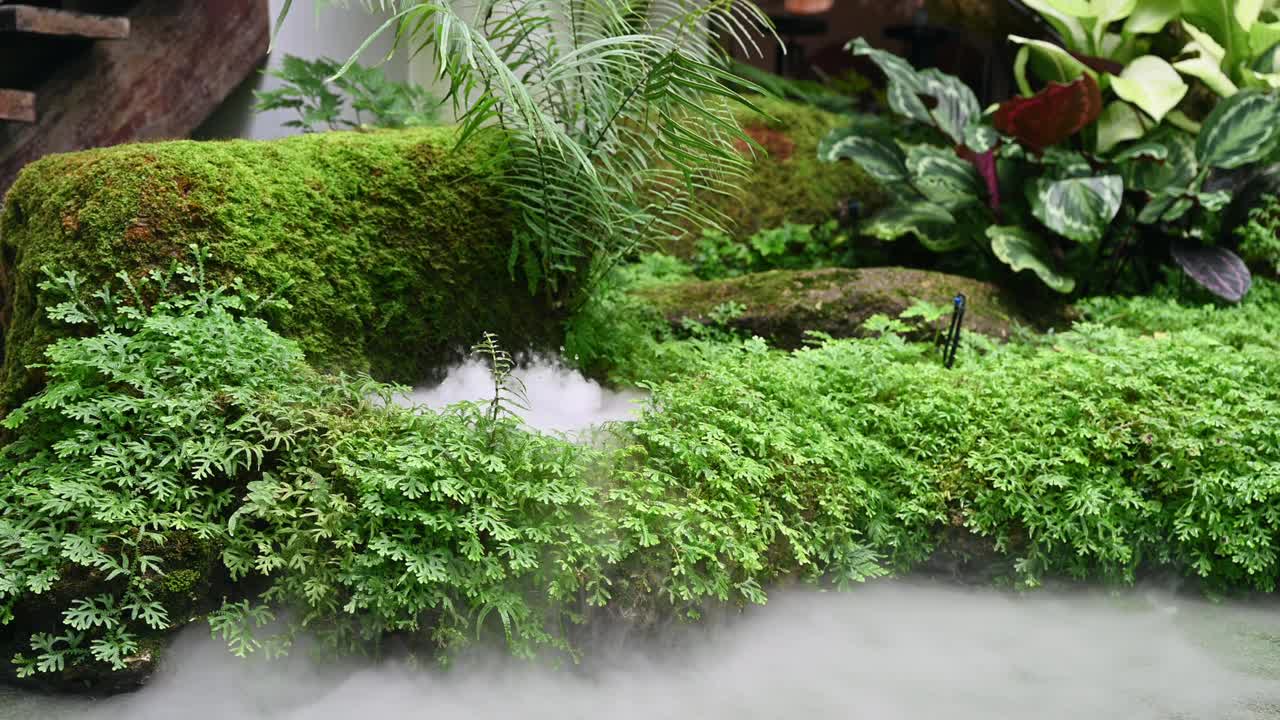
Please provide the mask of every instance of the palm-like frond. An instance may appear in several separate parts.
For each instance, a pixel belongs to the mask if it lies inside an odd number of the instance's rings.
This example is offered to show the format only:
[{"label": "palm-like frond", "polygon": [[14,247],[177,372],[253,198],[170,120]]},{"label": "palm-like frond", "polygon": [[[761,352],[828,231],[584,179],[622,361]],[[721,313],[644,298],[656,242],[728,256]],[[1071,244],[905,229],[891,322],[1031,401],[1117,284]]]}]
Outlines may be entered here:
[{"label": "palm-like frond", "polygon": [[750,162],[734,145],[753,145],[736,122],[733,106],[750,104],[735,88],[744,84],[726,72],[721,42],[732,42],[751,52],[768,19],[750,0],[479,0],[461,9],[446,0],[360,0],[367,9],[390,14],[383,31],[395,31],[395,47],[433,55],[442,79],[448,80],[463,142],[492,127],[505,131],[511,157],[502,188],[519,215],[511,256],[512,270],[519,262],[533,286],[542,281],[555,293],[567,278],[590,268],[600,269],[659,235],[698,225],[719,227],[723,222],[706,201],[712,196],[734,193]]}]

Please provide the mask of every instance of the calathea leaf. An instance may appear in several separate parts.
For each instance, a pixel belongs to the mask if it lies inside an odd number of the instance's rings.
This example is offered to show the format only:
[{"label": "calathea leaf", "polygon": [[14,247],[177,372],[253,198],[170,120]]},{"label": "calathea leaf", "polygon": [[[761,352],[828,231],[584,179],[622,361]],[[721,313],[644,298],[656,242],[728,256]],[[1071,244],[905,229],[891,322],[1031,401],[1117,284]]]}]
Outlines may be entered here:
[{"label": "calathea leaf", "polygon": [[[887,97],[891,108],[897,113],[937,128],[957,144],[963,143],[965,130],[981,113],[981,108],[974,93],[959,79],[932,69],[918,72],[907,62],[894,54],[873,48],[862,38],[857,38],[846,46],[854,55],[869,57],[888,77]],[[927,97],[933,100],[932,110],[921,97]]]},{"label": "calathea leaf", "polygon": [[960,145],[965,139],[965,132],[972,122],[981,115],[981,108],[976,97],[970,88],[957,78],[943,73],[935,69],[929,69],[919,73],[925,84],[925,94],[933,98],[936,102],[930,113],[935,125],[955,143]]},{"label": "calathea leaf", "polygon": [[927,237],[932,234],[943,235],[949,226],[956,222],[955,217],[945,208],[932,202],[918,201],[898,203],[881,211],[863,223],[861,230],[863,234],[885,241],[892,241],[908,234],[914,234],[922,238]]},{"label": "calathea leaf", "polygon": [[1127,187],[1148,192],[1159,192],[1170,188],[1180,193],[1192,184],[1199,171],[1192,139],[1184,132],[1166,128],[1150,135],[1143,142],[1116,155],[1114,161],[1120,166]]},{"label": "calathea leaf", "polygon": [[926,124],[933,124],[933,119],[927,107],[920,97],[926,89],[924,81],[908,62],[895,54],[871,47],[863,38],[859,37],[850,42],[845,48],[857,56],[865,56],[872,60],[888,78],[887,98],[891,108],[896,113]]},{"label": "calathea leaf", "polygon": [[1027,270],[1034,272],[1046,286],[1060,293],[1070,293],[1075,287],[1074,279],[1054,271],[1046,258],[1047,254],[1040,239],[1029,231],[1017,226],[990,226],[986,233],[990,241],[991,248],[996,257],[1009,266],[1016,272]]},{"label": "calathea leaf", "polygon": [[1028,189],[1027,194],[1033,214],[1049,229],[1063,236],[1081,243],[1095,243],[1101,238],[1120,209],[1123,191],[1123,182],[1119,174],[1098,177],[1074,178],[1059,180],[1039,180]]},{"label": "calathea leaf", "polygon": [[1030,98],[1013,98],[1001,104],[994,115],[995,127],[1004,134],[1012,136],[1031,150],[1039,152],[1064,140],[1096,120],[1102,110],[1101,91],[1092,76],[1086,74],[1070,84],[1051,84]]},{"label": "calathea leaf", "polygon": [[1156,56],[1146,55],[1133,60],[1119,76],[1112,77],[1111,86],[1119,97],[1137,106],[1158,122],[1181,101],[1189,89],[1176,70],[1166,61]]},{"label": "calathea leaf", "polygon": [[903,152],[894,144],[867,137],[850,136],[824,149],[822,160],[830,162],[842,159],[852,160],[876,180],[885,183],[901,182],[908,179],[908,173]]},{"label": "calathea leaf", "polygon": [[906,166],[910,172],[912,184],[929,200],[949,209],[954,209],[967,204],[980,202],[981,192],[976,171],[973,165],[953,153],[932,146],[918,145],[908,148]]},{"label": "calathea leaf", "polygon": [[989,126],[977,123],[973,123],[965,130],[963,146],[974,153],[984,153],[994,149],[999,141],[1000,137],[997,131]]},{"label": "calathea leaf", "polygon": [[1175,245],[1171,249],[1174,260],[1193,280],[1219,297],[1231,302],[1239,302],[1248,292],[1251,287],[1251,275],[1246,265],[1236,254],[1225,248],[1217,247],[1199,247],[1184,245]]},{"label": "calathea leaf", "polygon": [[1179,213],[1177,206],[1185,199],[1183,191],[1174,189],[1166,189],[1152,195],[1137,217],[1137,221],[1144,224],[1154,224],[1163,221],[1166,215],[1179,216],[1190,206],[1187,202]]},{"label": "calathea leaf", "polygon": [[1270,153],[1280,138],[1280,102],[1273,96],[1253,90],[1246,90],[1221,100],[1205,120],[1195,146],[1196,157],[1203,166],[1223,168],[1233,168],[1260,160]]}]

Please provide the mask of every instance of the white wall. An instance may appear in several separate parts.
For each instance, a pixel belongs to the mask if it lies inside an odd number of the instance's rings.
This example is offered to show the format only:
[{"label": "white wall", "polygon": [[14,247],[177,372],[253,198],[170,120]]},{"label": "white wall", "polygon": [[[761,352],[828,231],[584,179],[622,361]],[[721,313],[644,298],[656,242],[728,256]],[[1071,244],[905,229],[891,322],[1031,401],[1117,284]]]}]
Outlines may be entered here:
[{"label": "white wall", "polygon": [[[354,3],[350,9],[328,6],[320,8],[315,0],[295,0],[290,13],[278,33],[268,61],[269,67],[278,67],[286,54],[311,59],[323,56],[345,61],[386,19],[369,14]],[[297,133],[296,129],[284,127],[283,123],[297,117],[292,111],[274,111],[260,115],[253,112],[253,90],[273,89],[280,86],[280,80],[258,74],[247,80],[193,135],[199,139],[246,138],[255,139],[270,139]],[[389,78],[403,82],[409,77],[408,61],[402,52],[383,66]],[[392,43],[389,33],[370,48],[360,59],[363,64],[376,64],[384,59]],[[284,0],[270,0],[272,22],[280,12]]]}]

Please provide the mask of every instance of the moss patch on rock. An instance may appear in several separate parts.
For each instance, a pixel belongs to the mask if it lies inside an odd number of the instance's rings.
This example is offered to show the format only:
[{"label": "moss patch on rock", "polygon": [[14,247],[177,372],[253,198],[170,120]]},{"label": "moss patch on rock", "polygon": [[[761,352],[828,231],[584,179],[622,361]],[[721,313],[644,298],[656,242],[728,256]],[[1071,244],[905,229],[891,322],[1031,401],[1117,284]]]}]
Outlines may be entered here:
[{"label": "moss patch on rock", "polygon": [[[752,101],[764,112],[764,116],[745,109],[738,113],[738,119],[745,131],[760,147],[755,152],[751,170],[738,197],[718,199],[713,205],[730,220],[729,230],[743,239],[763,228],[776,227],[788,222],[817,223],[838,215],[849,200],[856,200],[869,209],[883,204],[885,195],[879,185],[851,162],[827,163],[818,159],[818,146],[828,132],[849,125],[848,118],[800,103],[767,97],[753,97]],[[696,229],[666,244],[664,250],[680,257],[690,257],[700,230]],[[752,151],[743,143],[739,149],[746,154]]]},{"label": "moss patch on rock", "polygon": [[192,256],[188,246],[196,243],[210,251],[210,274],[222,280],[239,275],[251,291],[283,297],[293,308],[267,318],[276,329],[299,342],[310,361],[318,367],[370,372],[379,378],[418,382],[451,361],[486,330],[496,332],[508,348],[554,344],[561,323],[547,304],[529,294],[525,280],[507,273],[510,217],[494,182],[501,169],[500,147],[478,143],[453,153],[455,130],[434,128],[421,130],[306,135],[268,142],[172,142],[130,145],[48,157],[27,166],[7,195],[0,223],[0,321],[4,334],[0,405],[9,407],[38,388],[42,380],[26,367],[42,361],[44,348],[66,330],[47,321],[41,289],[42,268],[78,272],[91,290],[121,270],[134,277]]},{"label": "moss patch on rock", "polygon": [[799,271],[777,270],[722,280],[684,282],[651,287],[636,291],[639,296],[653,304],[672,325],[679,326],[686,320],[708,323],[715,309],[730,301],[745,306],[745,311],[727,322],[730,327],[764,337],[777,346],[791,349],[802,346],[807,330],[821,331],[836,337],[859,337],[867,334],[861,325],[875,313],[895,317],[918,299],[941,305],[949,304],[956,293],[964,293],[968,301],[964,328],[998,339],[1007,339],[1016,324],[1031,324],[996,286],[969,278],[928,271],[894,267],[854,269],[826,269]]}]

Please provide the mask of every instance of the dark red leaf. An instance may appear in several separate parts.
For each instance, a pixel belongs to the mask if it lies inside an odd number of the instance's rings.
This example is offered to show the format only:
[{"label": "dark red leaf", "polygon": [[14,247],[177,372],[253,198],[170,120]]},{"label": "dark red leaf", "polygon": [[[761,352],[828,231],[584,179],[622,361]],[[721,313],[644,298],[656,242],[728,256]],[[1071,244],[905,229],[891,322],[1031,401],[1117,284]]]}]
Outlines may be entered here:
[{"label": "dark red leaf", "polygon": [[1021,144],[1037,153],[1068,138],[1096,120],[1102,110],[1101,92],[1096,82],[1090,75],[1085,75],[1070,84],[1052,83],[1030,98],[1013,98],[1001,104],[994,116],[995,127],[1001,132],[1017,138]]},{"label": "dark red leaf", "polygon": [[1107,73],[1119,76],[1123,71],[1125,66],[1121,63],[1104,58],[1076,53],[1068,51],[1075,59],[1096,72]]}]

